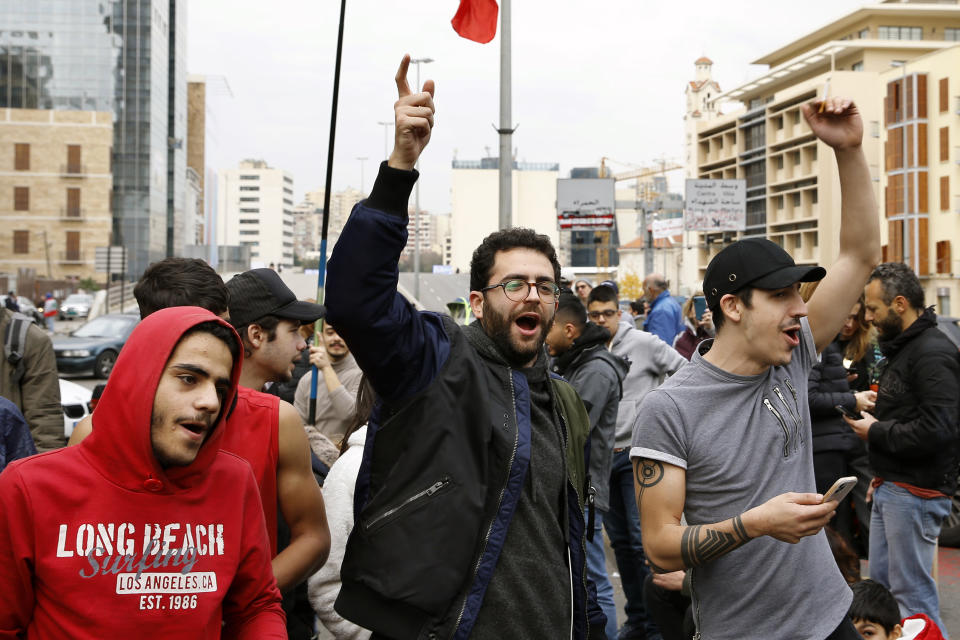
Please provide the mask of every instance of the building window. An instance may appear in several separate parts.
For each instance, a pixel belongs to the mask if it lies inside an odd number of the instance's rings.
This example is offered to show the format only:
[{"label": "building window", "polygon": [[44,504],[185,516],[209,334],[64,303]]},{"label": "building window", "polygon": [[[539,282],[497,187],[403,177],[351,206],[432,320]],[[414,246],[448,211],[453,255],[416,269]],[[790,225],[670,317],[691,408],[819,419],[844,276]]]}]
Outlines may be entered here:
[{"label": "building window", "polygon": [[240,202],[259,202],[259,197],[240,197]]},{"label": "building window", "polygon": [[851,65],[851,70],[856,72],[859,71],[863,71],[864,67],[864,65],[863,61],[859,61],[854,63]]},{"label": "building window", "polygon": [[940,211],[949,211],[949,176],[941,176],[939,184],[940,188]]},{"label": "building window", "polygon": [[259,213],[259,209],[257,208],[240,208],[240,213]]},{"label": "building window", "polygon": [[81,188],[68,188],[66,191],[67,200],[66,209],[66,217],[81,217]]},{"label": "building window", "polygon": [[14,246],[13,251],[16,254],[24,254],[29,253],[29,231],[25,230],[15,230],[13,233]]},{"label": "building window", "polygon": [[939,159],[941,162],[945,162],[949,160],[949,127],[942,127],[939,131]]},{"label": "building window", "polygon": [[30,171],[30,145],[25,143],[15,143],[15,158],[14,169],[18,171]]},{"label": "building window", "polygon": [[239,178],[241,180],[259,180],[261,176],[257,175],[240,175]]},{"label": "building window", "polygon": [[923,40],[922,27],[894,26],[880,26],[878,29],[878,39],[887,40]]},{"label": "building window", "polygon": [[781,171],[784,167],[784,160],[783,155],[778,155],[776,158],[776,168]]},{"label": "building window", "polygon": [[947,76],[939,80],[939,112],[942,113],[948,111],[949,107],[949,80]]},{"label": "building window", "polygon": [[[936,273],[944,274],[951,273],[951,244],[949,240],[945,240],[936,242]],[[943,313],[942,308],[940,313]]]},{"label": "building window", "polygon": [[257,186],[240,186],[240,191],[259,191],[259,187]]},{"label": "building window", "polygon": [[256,230],[240,230],[238,235],[245,236],[252,236],[257,235],[260,233]]},{"label": "building window", "polygon": [[81,145],[67,145],[67,164],[66,173],[71,174],[78,174],[83,173],[81,161]]},{"label": "building window", "polygon": [[14,187],[14,211],[29,211],[29,187]]},{"label": "building window", "polygon": [[944,40],[951,41],[960,41],[960,28],[951,28],[949,27],[944,29]]},{"label": "building window", "polygon": [[792,203],[794,207],[800,207],[801,205],[801,194],[798,192],[796,192],[792,194]]},{"label": "building window", "polygon": [[78,261],[81,259],[80,250],[80,231],[66,231],[66,249],[65,258],[70,261]]},{"label": "building window", "polygon": [[864,28],[859,31],[857,35],[858,39],[867,39],[870,37],[870,33],[869,28]]}]

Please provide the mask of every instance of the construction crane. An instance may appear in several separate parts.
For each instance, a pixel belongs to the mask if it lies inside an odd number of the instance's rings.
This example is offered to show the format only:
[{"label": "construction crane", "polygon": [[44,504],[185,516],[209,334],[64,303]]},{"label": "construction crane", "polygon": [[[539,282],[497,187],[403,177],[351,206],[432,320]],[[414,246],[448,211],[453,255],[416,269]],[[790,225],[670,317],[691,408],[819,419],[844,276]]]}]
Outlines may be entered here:
[{"label": "construction crane", "polygon": [[[660,166],[656,168],[640,167],[632,170],[611,175],[608,174],[607,161],[628,166],[638,166],[627,163],[623,163],[604,156],[601,160],[599,172],[599,178],[612,178],[616,182],[642,178],[665,173],[669,171],[684,169],[683,165],[664,159],[658,161]],[[605,229],[595,231],[594,240],[596,244],[596,268],[608,268],[610,263],[610,231]],[[647,244],[646,231],[645,234],[645,255],[649,248]],[[647,229],[645,220],[642,228]]]}]

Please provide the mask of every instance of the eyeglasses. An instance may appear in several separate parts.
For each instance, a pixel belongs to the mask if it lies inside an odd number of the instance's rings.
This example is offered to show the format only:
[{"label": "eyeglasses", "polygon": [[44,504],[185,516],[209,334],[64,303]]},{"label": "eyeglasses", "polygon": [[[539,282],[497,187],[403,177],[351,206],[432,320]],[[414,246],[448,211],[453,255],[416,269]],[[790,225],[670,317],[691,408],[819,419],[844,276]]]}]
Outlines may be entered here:
[{"label": "eyeglasses", "polygon": [[588,315],[591,320],[598,320],[602,316],[607,319],[611,319],[614,315],[618,314],[616,310],[609,309],[601,311],[592,311],[588,312]]},{"label": "eyeglasses", "polygon": [[487,286],[480,290],[484,292],[498,287],[502,287],[507,298],[513,301],[520,302],[524,301],[529,295],[531,287],[535,287],[537,291],[538,295],[541,299],[558,299],[560,290],[558,286],[555,282],[549,281],[529,282],[519,279],[512,279],[503,282]]}]

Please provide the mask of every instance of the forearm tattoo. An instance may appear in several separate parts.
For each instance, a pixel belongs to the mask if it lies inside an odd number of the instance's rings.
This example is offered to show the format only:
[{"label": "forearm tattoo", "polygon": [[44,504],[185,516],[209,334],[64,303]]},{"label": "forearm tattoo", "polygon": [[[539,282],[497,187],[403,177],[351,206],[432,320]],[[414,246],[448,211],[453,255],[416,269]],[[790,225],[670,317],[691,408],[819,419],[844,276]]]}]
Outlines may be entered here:
[{"label": "forearm tattoo", "polygon": [[640,502],[645,489],[652,487],[659,483],[663,479],[664,473],[664,467],[662,463],[656,460],[642,459],[635,465],[635,480],[637,487],[637,504],[639,509]]},{"label": "forearm tattoo", "polygon": [[692,567],[701,566],[741,546],[750,540],[742,521],[742,517],[738,515],[732,519],[732,533],[725,532],[702,525],[689,526],[684,530],[681,540],[681,559],[685,567]]}]

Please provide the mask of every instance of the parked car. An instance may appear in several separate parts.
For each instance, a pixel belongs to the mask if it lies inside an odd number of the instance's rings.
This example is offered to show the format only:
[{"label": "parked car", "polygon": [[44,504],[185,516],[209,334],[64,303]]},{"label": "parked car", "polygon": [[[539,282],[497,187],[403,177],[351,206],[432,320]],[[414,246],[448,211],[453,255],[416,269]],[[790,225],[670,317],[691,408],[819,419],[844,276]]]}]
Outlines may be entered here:
[{"label": "parked car", "polygon": [[131,314],[108,314],[89,321],[68,335],[57,335],[52,338],[59,373],[91,373],[97,377],[104,378],[108,377],[125,342],[139,321],[139,316]]},{"label": "parked car", "polygon": [[76,424],[91,413],[90,403],[92,395],[91,391],[76,383],[60,378],[59,383],[62,407],[64,415],[64,436],[69,438]]},{"label": "parked car", "polygon": [[69,318],[84,318],[88,317],[90,309],[93,303],[93,296],[89,294],[74,293],[69,295],[59,306],[59,317],[61,320]]},{"label": "parked car", "polygon": [[[960,488],[952,497],[952,509],[950,514],[943,522],[939,541],[942,546],[960,547]],[[937,316],[938,327],[960,350],[960,318],[944,316]]]},{"label": "parked car", "polygon": [[[45,323],[43,318],[42,311],[38,310],[32,301],[28,298],[24,296],[17,296],[17,303],[21,313],[33,319],[34,323],[41,327],[45,327]],[[4,306],[7,298],[6,294],[5,295],[0,296],[0,306]]]}]

